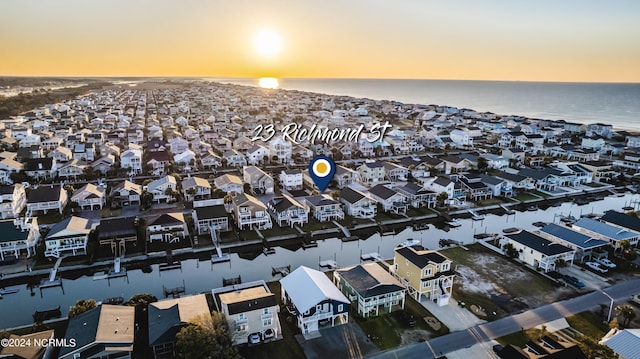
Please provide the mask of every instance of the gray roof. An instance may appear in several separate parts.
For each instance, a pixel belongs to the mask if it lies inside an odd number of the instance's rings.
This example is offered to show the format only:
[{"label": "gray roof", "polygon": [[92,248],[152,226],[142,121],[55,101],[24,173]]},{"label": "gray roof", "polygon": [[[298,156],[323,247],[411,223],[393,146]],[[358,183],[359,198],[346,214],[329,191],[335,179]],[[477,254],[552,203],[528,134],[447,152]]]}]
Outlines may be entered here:
[{"label": "gray roof", "polygon": [[165,343],[170,343],[175,340],[175,336],[185,324],[181,320],[177,303],[171,307],[166,309],[160,309],[152,305],[148,305],[149,345],[153,346]]},{"label": "gray roof", "polygon": [[565,226],[560,225],[552,223],[540,229],[541,231],[563,240],[571,243],[581,248],[586,249],[594,248],[603,246],[609,243],[602,240],[596,239],[582,233],[574,231]]},{"label": "gray roof", "polygon": [[630,239],[640,236],[640,233],[629,230],[624,229],[602,222],[589,218],[582,218],[572,225],[604,236],[610,238],[615,241]]},{"label": "gray roof", "polygon": [[632,216],[626,215],[626,214],[611,210],[605,212],[605,215],[600,219],[606,222],[640,232],[640,218]]},{"label": "gray roof", "polygon": [[357,292],[364,298],[376,296],[384,294],[397,292],[405,289],[397,280],[376,263],[368,263],[349,268],[341,269],[338,270],[339,275]]},{"label": "gray roof", "polygon": [[226,217],[228,216],[226,211],[224,205],[213,205],[211,206],[198,207],[194,208],[196,215],[199,220],[217,218]]},{"label": "gray roof", "polygon": [[419,268],[424,268],[430,263],[442,263],[449,259],[436,251],[422,251],[418,252],[411,247],[402,247],[394,249],[396,252],[408,260]]},{"label": "gray roof", "polygon": [[30,203],[48,202],[57,201],[60,199],[62,188],[58,186],[41,186],[37,188],[30,191],[27,197],[27,202]]},{"label": "gray roof", "polygon": [[316,207],[319,206],[334,205],[339,203],[339,202],[333,199],[325,197],[326,196],[320,195],[314,195],[316,196],[311,196],[305,197],[305,200],[311,204]]},{"label": "gray roof", "polygon": [[353,204],[357,202],[366,197],[365,196],[362,192],[356,190],[349,187],[346,187],[342,189],[340,193],[340,197],[346,201]]},{"label": "gray roof", "polygon": [[0,237],[0,242],[9,242],[21,240],[26,240],[29,233],[28,231],[22,231],[14,225],[13,220],[6,220],[0,222],[0,233],[3,233]]},{"label": "gray roof", "polygon": [[137,230],[135,224],[135,217],[127,217],[123,218],[118,218],[104,219],[100,220],[100,224],[98,228],[99,236],[100,239],[106,238],[135,236],[137,234]]},{"label": "gray roof", "polygon": [[616,353],[622,358],[631,359],[640,359],[640,329],[625,329],[605,340],[604,344],[611,348]]},{"label": "gray roof", "polygon": [[399,193],[381,184],[379,184],[369,189],[370,193],[380,198],[385,200],[390,198]]},{"label": "gray roof", "polygon": [[524,245],[529,248],[549,256],[569,252],[573,250],[558,243],[553,242],[541,237],[527,231],[522,231],[522,232],[511,234],[505,236],[515,241]]}]

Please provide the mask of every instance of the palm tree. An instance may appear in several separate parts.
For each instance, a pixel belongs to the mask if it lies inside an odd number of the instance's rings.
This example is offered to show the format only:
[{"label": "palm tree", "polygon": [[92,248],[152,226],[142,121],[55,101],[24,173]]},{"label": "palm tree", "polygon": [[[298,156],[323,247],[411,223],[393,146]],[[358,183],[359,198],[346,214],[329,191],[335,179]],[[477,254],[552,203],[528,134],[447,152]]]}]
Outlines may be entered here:
[{"label": "palm tree", "polygon": [[620,306],[616,306],[615,310],[617,315],[623,317],[624,319],[624,326],[628,326],[632,320],[636,317],[636,314],[634,308],[627,304]]}]

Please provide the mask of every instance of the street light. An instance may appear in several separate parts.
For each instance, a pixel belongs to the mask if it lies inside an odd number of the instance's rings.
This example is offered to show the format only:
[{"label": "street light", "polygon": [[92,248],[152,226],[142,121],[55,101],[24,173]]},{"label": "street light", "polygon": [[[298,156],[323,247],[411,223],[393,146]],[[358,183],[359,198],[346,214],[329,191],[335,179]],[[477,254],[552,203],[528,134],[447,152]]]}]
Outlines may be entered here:
[{"label": "street light", "polygon": [[614,300],[612,297],[605,292],[601,290],[600,292],[606,296],[611,300],[610,306],[607,319],[607,323],[609,323],[610,322],[613,308]]}]

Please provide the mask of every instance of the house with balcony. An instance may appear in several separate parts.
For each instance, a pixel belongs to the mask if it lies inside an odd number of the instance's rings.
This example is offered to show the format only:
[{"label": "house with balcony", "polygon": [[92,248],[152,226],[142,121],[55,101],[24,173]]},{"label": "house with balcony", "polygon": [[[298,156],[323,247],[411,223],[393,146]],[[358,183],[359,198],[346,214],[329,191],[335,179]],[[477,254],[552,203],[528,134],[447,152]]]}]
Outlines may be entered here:
[{"label": "house with balcony", "polygon": [[269,151],[272,158],[277,158],[277,162],[283,164],[291,162],[292,158],[292,145],[290,142],[286,141],[280,136],[275,136],[277,137],[269,142]]},{"label": "house with balcony", "polygon": [[530,232],[524,231],[505,235],[502,245],[510,244],[518,253],[517,259],[530,266],[535,269],[540,268],[542,271],[547,272],[556,270],[557,262],[562,261],[567,264],[572,265],[576,250],[565,246],[557,242],[554,242]]},{"label": "house with balcony", "polygon": [[96,152],[95,148],[93,144],[88,144],[82,143],[80,144],[76,144],[73,149],[73,159],[81,160],[82,161],[89,162],[94,161],[96,156]]},{"label": "house with balcony", "polygon": [[261,169],[255,166],[244,166],[243,169],[243,181],[249,185],[252,192],[257,195],[272,194],[274,193],[274,182],[273,178]]},{"label": "house with balcony", "polygon": [[231,149],[224,152],[222,156],[223,163],[226,163],[226,166],[233,167],[242,167],[247,165],[247,161],[244,155],[240,153],[235,149]]},{"label": "house with balcony", "polygon": [[628,228],[622,228],[608,223],[585,217],[572,224],[572,228],[573,228],[582,233],[584,233],[595,238],[607,241],[610,245],[616,249],[621,249],[621,241],[629,241],[630,245],[637,247],[640,237],[640,231],[633,230]]},{"label": "house with balcony", "polygon": [[308,213],[306,208],[295,199],[285,194],[272,198],[267,204],[267,208],[273,219],[277,223],[279,227],[287,226],[292,228],[296,225],[302,226],[308,222]]},{"label": "house with balcony", "polygon": [[246,228],[249,229],[255,226],[259,229],[268,229],[272,228],[272,223],[270,215],[268,213],[266,206],[258,199],[248,194],[238,194],[233,197],[232,203],[235,225],[241,230]]},{"label": "house with balcony", "polygon": [[171,158],[168,152],[164,150],[156,150],[158,151],[147,152],[146,157],[146,164],[148,167],[151,174],[158,176],[166,172],[166,168],[171,162]]},{"label": "house with balcony", "polygon": [[157,359],[164,358],[172,358],[174,354],[176,335],[181,329],[197,318],[211,315],[207,300],[204,294],[197,294],[199,295],[187,296],[178,298],[161,300],[148,305],[148,332],[149,344],[153,353],[153,358]]},{"label": "house with balcony", "polygon": [[113,187],[110,193],[110,196],[112,200],[112,204],[116,206],[127,206],[136,204],[140,205],[140,196],[142,193],[142,186],[127,180],[125,180],[114,187]]},{"label": "house with balcony", "polygon": [[48,157],[54,158],[58,163],[65,163],[69,161],[73,158],[73,153],[69,148],[62,146],[58,146],[58,147],[48,153],[47,156]]},{"label": "house with balcony", "polygon": [[303,188],[303,174],[301,170],[289,169],[285,169],[280,172],[279,179],[283,189],[288,191],[295,190],[299,190]]},{"label": "house with balcony", "polygon": [[[270,162],[269,149],[261,145],[254,145],[248,149],[246,153],[247,163],[250,165],[262,165]],[[236,149],[240,149],[236,147]]]},{"label": "house with balcony", "polygon": [[171,192],[176,190],[177,186],[177,182],[175,177],[170,175],[166,175],[152,182],[147,185],[146,189],[149,193],[153,194],[153,201],[160,203],[162,202],[169,203],[175,200],[174,196]]},{"label": "house with balcony", "polygon": [[202,154],[201,153],[200,161],[202,168],[206,169],[210,169],[217,168],[221,166],[222,166],[222,158],[211,151],[208,151]]},{"label": "house with balcony", "polygon": [[57,358],[64,359],[93,358],[132,358],[137,326],[135,319],[135,308],[131,306],[125,306],[102,304],[96,307],[69,319],[68,326],[64,337],[67,344],[75,340],[75,345],[62,346]]},{"label": "house with balcony", "polygon": [[336,170],[333,179],[337,184],[337,188],[343,188],[349,184],[356,183],[360,182],[360,175],[358,171],[355,171],[347,167],[340,165],[336,165]]},{"label": "house with balcony", "polygon": [[183,214],[179,212],[172,212],[163,214],[149,221],[147,227],[147,237],[149,242],[158,241],[173,243],[178,242],[189,236],[188,228]]},{"label": "house with balcony", "polygon": [[211,197],[212,189],[211,185],[208,180],[203,178],[197,177],[188,177],[182,181],[182,190],[185,200],[190,202],[196,200],[207,199]]},{"label": "house with balcony", "polygon": [[230,174],[224,174],[214,179],[214,186],[219,189],[228,194],[233,193],[242,194],[244,191],[244,186],[241,178],[238,176]]},{"label": "house with balcony", "polygon": [[326,195],[316,195],[314,196],[309,196],[304,198],[304,202],[309,209],[312,217],[321,222],[344,219],[344,214],[340,202],[337,201]]},{"label": "house with balcony", "polygon": [[459,182],[468,200],[475,201],[485,200],[493,197],[493,192],[489,186],[483,182],[482,177],[478,174],[467,173],[459,176]]},{"label": "house with balcony", "polygon": [[280,280],[281,288],[281,299],[285,306],[287,311],[295,317],[296,323],[303,335],[317,331],[321,325],[329,323],[333,326],[348,323],[350,302],[331,281],[324,273],[304,266],[301,266]]},{"label": "house with balcony", "polygon": [[16,161],[12,158],[0,158],[0,183],[5,184],[13,184],[13,180],[11,178],[11,173],[17,173],[23,170],[24,166],[22,163]]},{"label": "house with balcony", "polygon": [[340,200],[344,206],[347,214],[356,218],[367,219],[371,219],[375,217],[377,210],[376,202],[367,194],[351,187],[345,187],[340,192]]},{"label": "house with balcony", "polygon": [[282,333],[278,315],[280,308],[277,302],[275,294],[271,292],[264,281],[258,281],[230,287],[224,287],[212,290],[215,303],[219,310],[226,318],[234,345],[246,344],[250,334],[259,333],[263,341],[268,341],[282,339]]},{"label": "house with balcony", "polygon": [[74,192],[71,197],[71,201],[77,203],[79,207],[83,210],[87,209],[91,210],[96,209],[102,209],[106,202],[106,196],[104,187],[99,187],[93,184],[89,183]]},{"label": "house with balcony", "polygon": [[559,225],[554,223],[550,223],[539,230],[538,234],[543,237],[552,241],[557,242],[567,247],[575,250],[575,254],[574,261],[582,262],[589,261],[591,258],[594,250],[600,249],[610,244],[606,241],[594,238],[591,236],[573,230],[563,225]]},{"label": "house with balcony", "polygon": [[394,249],[394,259],[393,264],[389,268],[391,275],[399,279],[402,285],[407,288],[409,295],[420,302],[423,298],[436,302],[440,307],[448,304],[452,294],[453,286],[454,274],[451,260],[437,251],[429,250],[417,250],[412,247],[399,247]]},{"label": "house with balcony", "polygon": [[341,291],[351,302],[360,316],[365,318],[398,310],[404,309],[406,288],[394,277],[377,263],[369,263],[345,268],[338,269],[333,272],[333,280],[335,284]]},{"label": "house with balcony", "polygon": [[123,152],[120,157],[120,164],[121,168],[129,169],[131,174],[138,174],[142,173],[142,154],[143,152],[141,148],[137,148],[135,144],[130,144],[129,149]]},{"label": "house with balcony", "polygon": [[386,212],[397,214],[405,214],[408,208],[407,197],[398,191],[381,184],[379,184],[369,189],[369,194],[372,199],[382,206],[382,209]]},{"label": "house with balcony", "polygon": [[27,159],[24,165],[24,173],[31,178],[37,180],[49,179],[54,177],[56,173],[58,167],[55,159],[51,158],[31,158]]},{"label": "house with balcony", "polygon": [[112,253],[115,256],[125,256],[127,245],[135,245],[137,242],[137,221],[136,217],[116,217],[118,218],[101,219],[97,228],[99,244],[110,248]]},{"label": "house with balcony", "polygon": [[18,259],[24,256],[28,258],[36,254],[36,247],[40,239],[40,233],[37,218],[22,219],[6,220],[0,221],[0,233],[3,233],[0,237],[0,260],[3,261],[7,260]]},{"label": "house with balcony", "polygon": [[494,177],[504,180],[514,191],[519,189],[524,190],[534,190],[536,187],[536,183],[534,179],[526,176],[505,172],[500,172],[496,173]]},{"label": "house with balcony", "polygon": [[408,204],[415,208],[425,207],[430,208],[435,208],[437,204],[437,193],[417,184],[411,182],[407,182],[406,184],[400,187],[396,187],[396,190],[407,198]]},{"label": "house with balcony", "polygon": [[228,214],[223,204],[219,204],[205,205],[201,206],[194,204],[194,208],[192,213],[192,217],[194,221],[195,228],[199,235],[210,233],[212,227],[221,232],[225,232],[230,230]]},{"label": "house with balcony", "polygon": [[409,172],[408,168],[398,164],[391,162],[385,161],[383,164],[384,168],[385,176],[389,181],[394,182],[405,182],[408,180]]},{"label": "house with balcony", "polygon": [[377,183],[385,181],[385,170],[384,163],[379,161],[372,162],[366,162],[356,168],[359,175],[360,183],[366,186],[374,185]]},{"label": "house with balcony", "polygon": [[68,196],[66,191],[59,186],[50,185],[48,186],[44,185],[31,190],[27,195],[27,212],[28,216],[37,211],[41,211],[45,214],[50,210],[57,210],[61,214],[68,201]]},{"label": "house with balcony", "polygon": [[25,189],[23,185],[18,183],[18,184],[4,186],[0,186],[0,217],[3,219],[18,217],[25,207],[27,202]]},{"label": "house with balcony", "polygon": [[45,256],[59,258],[62,256],[70,256],[83,255],[87,254],[87,246],[89,235],[93,228],[88,219],[74,216],[72,216],[52,226],[49,232],[45,238]]}]

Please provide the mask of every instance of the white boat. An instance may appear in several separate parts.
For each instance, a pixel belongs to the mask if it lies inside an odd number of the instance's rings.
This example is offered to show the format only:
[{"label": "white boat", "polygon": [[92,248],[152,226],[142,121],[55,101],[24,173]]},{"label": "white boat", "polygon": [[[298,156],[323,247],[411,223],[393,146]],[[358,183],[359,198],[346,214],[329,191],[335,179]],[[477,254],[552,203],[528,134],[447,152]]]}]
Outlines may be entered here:
[{"label": "white boat", "polygon": [[461,224],[457,219],[453,219],[450,221],[446,222],[446,223],[449,227],[456,228],[462,226],[462,222]]},{"label": "white boat", "polygon": [[0,295],[1,295],[13,294],[19,292],[19,289],[15,288],[5,289],[7,288],[0,288]]},{"label": "white boat", "polygon": [[412,247],[418,245],[419,245],[422,243],[418,240],[412,239],[400,243],[396,246],[399,247]]}]

